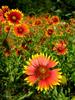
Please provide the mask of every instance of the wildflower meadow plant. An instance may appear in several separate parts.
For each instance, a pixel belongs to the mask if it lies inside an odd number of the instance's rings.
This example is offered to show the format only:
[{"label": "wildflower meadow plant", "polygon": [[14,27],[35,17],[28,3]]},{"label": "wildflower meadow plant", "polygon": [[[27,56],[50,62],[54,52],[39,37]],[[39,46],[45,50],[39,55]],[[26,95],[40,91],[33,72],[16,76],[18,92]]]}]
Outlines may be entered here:
[{"label": "wildflower meadow plant", "polygon": [[28,77],[24,79],[29,83],[30,87],[31,86],[35,84],[35,82],[38,86],[37,85],[37,90],[41,90],[39,91],[45,90],[45,91],[49,90],[49,87],[53,88],[54,85],[59,85],[59,84],[61,81],[62,76],[59,68],[55,69],[52,70],[52,68],[56,66],[58,63],[58,61],[54,60],[50,56],[48,57],[43,55],[45,54],[41,54],[39,55],[37,54],[31,57],[33,58],[28,60],[30,61],[26,63],[28,64],[28,66],[24,66],[24,73],[28,75]]},{"label": "wildflower meadow plant", "polygon": [[0,99],[3,100],[24,100],[27,98],[31,100],[69,100],[74,99],[75,95],[75,89],[74,91],[75,85],[75,18],[71,18],[70,20],[66,21],[62,20],[59,16],[55,15],[51,16],[53,15],[47,13],[39,15],[40,16],[34,15],[32,16],[24,14],[18,9],[11,9],[7,6],[2,6],[0,9],[0,77],[1,75],[0,84],[1,89],[0,92]]}]

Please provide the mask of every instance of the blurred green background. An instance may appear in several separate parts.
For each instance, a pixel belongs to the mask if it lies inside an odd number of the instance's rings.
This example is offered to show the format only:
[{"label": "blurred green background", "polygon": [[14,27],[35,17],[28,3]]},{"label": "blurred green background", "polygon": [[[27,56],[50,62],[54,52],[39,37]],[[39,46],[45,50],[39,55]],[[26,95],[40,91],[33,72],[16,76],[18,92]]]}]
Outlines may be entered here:
[{"label": "blurred green background", "polygon": [[66,19],[70,18],[71,16],[75,16],[75,0],[0,0],[0,6],[4,5],[8,5],[10,8],[18,8],[24,12],[24,13],[29,14],[35,14],[46,13],[47,12],[52,14],[59,15],[61,18]]}]

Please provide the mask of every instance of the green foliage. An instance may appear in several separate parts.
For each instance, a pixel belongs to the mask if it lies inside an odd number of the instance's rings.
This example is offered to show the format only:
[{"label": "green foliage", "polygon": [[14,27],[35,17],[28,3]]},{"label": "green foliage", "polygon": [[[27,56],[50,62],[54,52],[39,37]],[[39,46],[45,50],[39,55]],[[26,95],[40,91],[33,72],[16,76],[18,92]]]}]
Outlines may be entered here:
[{"label": "green foliage", "polygon": [[69,1],[65,0],[9,0],[11,1],[7,0],[8,1],[5,0],[3,3],[1,0],[2,4],[3,5],[7,5],[11,8],[18,8],[24,12],[24,13],[29,14],[38,14],[48,12],[51,14],[51,13],[54,14],[58,15],[63,18],[66,19],[70,18],[71,16],[75,16],[75,11],[74,13],[75,5],[75,0],[67,0]]},{"label": "green foliage", "polygon": [[[68,48],[69,50],[67,55],[63,56],[58,56],[54,53],[52,52],[50,48],[48,48],[49,44],[51,47],[52,41],[60,39],[60,37],[56,38],[58,37],[55,38],[55,36],[51,36],[51,38],[46,38],[48,39],[43,42],[40,42],[41,38],[44,34],[42,30],[39,30],[38,34],[36,35],[35,33],[33,36],[26,38],[24,38],[23,42],[27,45],[29,49],[28,51],[23,51],[26,52],[22,55],[21,53],[18,57],[15,52],[12,52],[11,56],[7,57],[4,57],[4,55],[2,47],[3,44],[1,42],[2,42],[4,41],[1,41],[0,40],[1,45],[0,50],[0,75],[1,79],[0,82],[1,90],[0,98],[8,100],[24,100],[28,98],[28,99],[35,100],[50,100],[48,99],[55,100],[70,100],[71,96],[70,94],[74,92],[73,88],[75,87],[75,69],[75,56],[74,51],[75,53],[74,41],[72,41],[74,37],[74,36],[63,35],[62,39],[63,39],[67,38],[68,44],[69,42]],[[25,76],[24,77],[22,70],[23,72],[23,67],[26,61],[30,58],[32,54],[39,53],[41,52],[49,54],[47,55],[53,54],[51,55],[57,57],[60,63],[58,66],[59,67],[63,68],[62,69],[63,74],[66,75],[67,81],[68,81],[67,84],[64,84],[60,86],[56,87],[55,88],[51,90],[51,89],[46,93],[39,93],[33,88],[35,87],[30,88],[24,80]],[[3,39],[4,40],[6,35],[4,34],[2,34],[1,40]],[[18,38],[16,36],[15,40],[20,38]],[[21,57],[24,56],[25,60]],[[33,41],[29,43],[29,41]],[[20,39],[19,41],[21,41]]]}]

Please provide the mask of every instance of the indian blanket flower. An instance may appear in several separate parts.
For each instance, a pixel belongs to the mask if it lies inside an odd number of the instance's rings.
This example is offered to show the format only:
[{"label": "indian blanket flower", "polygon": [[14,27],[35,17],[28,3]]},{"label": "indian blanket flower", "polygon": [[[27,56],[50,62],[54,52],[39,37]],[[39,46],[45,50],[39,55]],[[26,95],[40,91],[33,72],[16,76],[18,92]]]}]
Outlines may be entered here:
[{"label": "indian blanket flower", "polygon": [[4,30],[6,33],[9,33],[10,30],[10,26],[9,25],[5,25]]},{"label": "indian blanket flower", "polygon": [[19,24],[14,26],[14,31],[15,35],[19,37],[23,37],[27,35],[29,33],[29,29],[28,25],[23,23],[24,24]]},{"label": "indian blanket flower", "polygon": [[39,53],[41,54],[37,54],[31,57],[33,58],[28,60],[30,61],[27,62],[27,66],[24,66],[24,74],[28,75],[27,76],[25,79],[26,82],[27,80],[27,83],[31,86],[33,86],[35,84],[38,91],[40,90],[41,91],[45,90],[46,91],[50,89],[48,88],[53,88],[53,86],[59,85],[61,81],[62,77],[61,73],[59,68],[54,69],[54,68],[58,63],[58,61],[57,60],[53,60],[53,58],[45,56],[46,55]]},{"label": "indian blanket flower", "polygon": [[48,27],[45,33],[46,36],[49,37],[54,33],[54,29],[52,27]]},{"label": "indian blanket flower", "polygon": [[57,52],[58,55],[65,55],[66,54],[68,49],[67,50],[67,45],[65,41],[63,40],[62,40],[57,43],[55,43],[55,47],[54,45],[53,50]]},{"label": "indian blanket flower", "polygon": [[13,9],[5,13],[5,16],[7,20],[10,24],[19,24],[22,19],[23,19],[23,15],[22,12],[17,9]]},{"label": "indian blanket flower", "polygon": [[54,24],[54,25],[58,24],[60,20],[58,16],[53,16],[48,20],[49,24]]},{"label": "indian blanket flower", "polygon": [[73,18],[70,19],[70,24],[73,25],[75,25],[75,19]]},{"label": "indian blanket flower", "polygon": [[3,14],[4,14],[9,11],[9,7],[7,6],[2,6],[2,8]]},{"label": "indian blanket flower", "polygon": [[34,25],[39,25],[37,26],[41,25],[42,22],[41,19],[36,19],[34,23]]}]

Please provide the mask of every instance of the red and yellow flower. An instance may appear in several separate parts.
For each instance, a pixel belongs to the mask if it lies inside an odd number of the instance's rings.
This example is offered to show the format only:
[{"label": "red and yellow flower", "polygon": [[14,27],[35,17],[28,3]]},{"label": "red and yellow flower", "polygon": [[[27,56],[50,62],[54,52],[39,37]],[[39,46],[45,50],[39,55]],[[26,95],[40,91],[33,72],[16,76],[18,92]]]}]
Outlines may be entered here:
[{"label": "red and yellow flower", "polygon": [[49,24],[54,24],[54,25],[58,24],[60,20],[58,16],[52,16],[48,21]]},{"label": "red and yellow flower", "polygon": [[32,26],[42,26],[43,25],[42,21],[43,20],[39,17],[36,18],[36,16],[32,23]]},{"label": "red and yellow flower", "polygon": [[54,45],[53,50],[57,52],[58,55],[65,55],[67,52],[68,51],[66,42],[63,40],[62,40],[57,43],[55,43],[55,47]]},{"label": "red and yellow flower", "polygon": [[36,19],[34,23],[36,25],[40,25],[42,23],[41,20],[42,19]]},{"label": "red and yellow flower", "polygon": [[49,37],[53,34],[55,33],[53,27],[48,27],[45,33],[46,36]]},{"label": "red and yellow flower", "polygon": [[4,14],[9,11],[9,7],[7,6],[2,6],[2,8],[3,14]]},{"label": "red and yellow flower", "polygon": [[26,24],[19,24],[15,26],[14,27],[14,31],[15,35],[19,37],[23,37],[27,35],[29,32],[30,31],[28,25]]},{"label": "red and yellow flower", "polygon": [[2,9],[0,9],[0,22],[4,23],[5,21],[5,20]]},{"label": "red and yellow flower", "polygon": [[10,26],[9,25],[5,25],[4,30],[6,33],[9,33],[10,30]]},{"label": "red and yellow flower", "polygon": [[5,16],[7,20],[10,24],[19,24],[22,19],[23,19],[23,15],[22,12],[17,9],[18,10],[15,9],[13,9],[9,11],[5,14]]},{"label": "red and yellow flower", "polygon": [[49,90],[49,86],[51,88],[53,88],[53,86],[58,85],[60,84],[62,77],[61,73],[59,68],[55,69],[53,69],[58,63],[58,61],[57,60],[53,60],[53,58],[45,56],[46,55],[39,53],[41,54],[37,54],[31,57],[33,58],[28,60],[30,61],[27,62],[27,66],[24,66],[24,74],[28,75],[25,79],[30,86],[33,86],[35,83],[37,86],[37,90],[43,91],[44,89],[45,91]]}]

